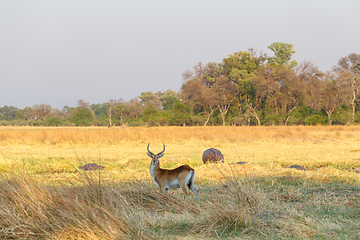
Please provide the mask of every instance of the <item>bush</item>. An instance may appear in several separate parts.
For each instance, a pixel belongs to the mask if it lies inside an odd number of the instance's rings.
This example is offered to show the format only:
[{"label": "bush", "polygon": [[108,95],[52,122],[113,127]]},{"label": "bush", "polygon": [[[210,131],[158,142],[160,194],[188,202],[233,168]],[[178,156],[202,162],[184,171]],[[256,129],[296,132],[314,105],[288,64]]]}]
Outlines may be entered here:
[{"label": "bush", "polygon": [[109,117],[105,115],[106,116],[99,117],[94,124],[94,125],[99,126],[109,126]]},{"label": "bush", "polygon": [[68,119],[64,118],[58,118],[54,117],[52,118],[47,118],[44,123],[45,126],[72,126],[72,124]]},{"label": "bush", "polygon": [[196,116],[192,116],[191,119],[192,122],[194,126],[203,126],[205,122],[204,118],[203,118],[199,116],[195,115]]},{"label": "bush", "polygon": [[[150,126],[167,126],[169,123],[169,117],[166,112],[158,112],[146,118],[146,123]],[[145,121],[145,118],[144,119]]]},{"label": "bush", "polygon": [[28,125],[31,126],[45,126],[45,122],[42,120],[35,120],[37,121],[33,120],[31,121],[30,121]]},{"label": "bush", "polygon": [[332,124],[337,125],[348,125],[351,123],[352,119],[352,110],[344,107],[342,107],[342,108],[335,112],[334,113],[332,116]]},{"label": "bush", "polygon": [[71,118],[71,122],[75,124],[77,126],[92,126],[93,114],[89,109],[85,109],[78,107],[75,111],[74,115]]},{"label": "bush", "polygon": [[305,125],[305,118],[310,116],[315,113],[313,113],[312,109],[306,106],[301,106],[297,108],[291,113],[291,114],[288,120],[288,125]]},{"label": "bush", "polygon": [[144,126],[145,124],[145,123],[141,117],[137,117],[139,118],[128,120],[127,122],[128,126],[133,126],[131,127],[140,126]]},{"label": "bush", "polygon": [[293,116],[290,116],[288,120],[287,125],[297,125],[301,124],[301,120]]},{"label": "bush", "polygon": [[269,125],[267,126],[276,125],[281,125],[279,124],[283,125],[283,121],[280,115],[280,114],[275,113],[277,114],[268,114],[265,116],[263,125]]},{"label": "bush", "polygon": [[27,120],[21,119],[17,119],[15,120],[0,120],[0,126],[27,126],[28,124]]},{"label": "bush", "polygon": [[183,125],[190,125],[192,121],[191,120],[191,108],[189,104],[187,103],[182,103],[180,100],[176,99],[173,105],[173,108],[171,116],[169,120],[170,125],[180,126]]},{"label": "bush", "polygon": [[320,115],[316,114],[310,116],[305,118],[305,125],[324,125],[327,121],[328,120],[324,117]]}]

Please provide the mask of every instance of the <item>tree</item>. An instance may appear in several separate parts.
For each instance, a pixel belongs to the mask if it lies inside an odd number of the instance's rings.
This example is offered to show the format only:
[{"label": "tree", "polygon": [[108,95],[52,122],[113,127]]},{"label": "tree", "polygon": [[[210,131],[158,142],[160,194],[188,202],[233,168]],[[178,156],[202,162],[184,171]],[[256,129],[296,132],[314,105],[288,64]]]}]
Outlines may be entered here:
[{"label": "tree", "polygon": [[75,109],[74,107],[70,107],[66,105],[62,108],[62,112],[63,112],[68,116],[70,116],[72,111],[76,110]]},{"label": "tree", "polygon": [[0,119],[9,120],[13,120],[16,116],[16,111],[18,110],[17,108],[13,106],[9,106],[5,105],[4,107],[0,108]]},{"label": "tree", "polygon": [[179,125],[186,126],[186,123],[190,121],[191,113],[191,106],[187,103],[183,103],[178,99],[176,99],[174,103],[173,109],[173,113],[170,119],[171,126],[172,125],[174,125],[181,126]]},{"label": "tree", "polygon": [[97,104],[91,104],[91,109],[92,109],[94,113],[97,118],[102,116],[107,115],[108,103],[106,102],[107,103]]},{"label": "tree", "polygon": [[181,97],[192,105],[193,107],[201,109],[205,115],[205,121],[204,126],[206,126],[211,116],[218,108],[218,103],[216,98],[216,94],[214,86],[216,79],[220,76],[219,69],[218,65],[211,63],[204,65],[200,63],[195,65],[192,71],[188,70],[183,73],[183,78],[185,82],[181,88]]},{"label": "tree", "polygon": [[37,105],[33,106],[33,113],[36,116],[34,120],[36,120],[38,118],[43,119],[45,121],[46,118],[52,114],[52,107],[50,105],[42,104],[41,105]]},{"label": "tree", "polygon": [[145,108],[146,107],[150,104],[152,104],[156,109],[160,109],[161,107],[161,102],[159,98],[153,92],[147,91],[149,92],[142,92],[140,96],[137,97],[141,100],[141,102]]},{"label": "tree", "polygon": [[240,114],[242,114],[242,108],[246,100],[246,96],[251,88],[250,79],[256,75],[256,72],[259,66],[265,62],[266,56],[261,54],[258,57],[252,48],[248,52],[244,52],[240,51],[229,55],[228,58],[224,58],[221,65],[223,70],[222,74],[227,76],[230,80],[236,84],[236,88],[234,91],[235,101]]},{"label": "tree", "polygon": [[90,110],[90,111],[93,115],[93,118],[95,118],[95,114],[89,102],[83,101],[85,100],[80,99],[79,101],[78,99],[77,106],[80,108]]},{"label": "tree", "polygon": [[27,124],[28,124],[33,120],[37,121],[36,120],[37,116],[34,113],[34,112],[33,108],[29,107],[25,107],[27,108],[24,108],[24,116],[27,120]]},{"label": "tree", "polygon": [[273,89],[273,93],[267,99],[268,106],[274,107],[276,112],[280,116],[286,126],[292,112],[299,106],[301,105],[303,98],[303,91],[304,85],[302,81],[298,78],[294,70],[286,67],[284,65],[280,65],[273,69],[272,78],[274,82],[269,84],[275,84],[276,88]]},{"label": "tree", "polygon": [[77,106],[84,109],[89,109],[90,111],[91,107],[90,103],[85,101],[82,99],[80,99],[79,101],[78,99]]},{"label": "tree", "polygon": [[179,99],[179,93],[171,90],[167,90],[164,92],[158,91],[158,92],[154,94],[160,99],[162,107],[162,109],[166,111],[168,110],[172,110],[174,102],[177,100],[175,99]]},{"label": "tree", "polygon": [[211,116],[218,108],[217,103],[215,99],[215,91],[207,86],[203,85],[202,80],[200,79],[193,79],[188,81],[182,86],[181,91],[182,97],[187,101],[194,107],[196,107],[204,111],[203,113],[205,116],[205,120],[204,125],[205,127],[208,123]]},{"label": "tree", "polygon": [[314,64],[309,61],[300,64],[296,69],[296,73],[299,81],[303,83],[303,104],[316,110],[320,110],[322,108],[321,103],[321,97],[322,92],[321,92],[323,81],[325,74],[318,69]]},{"label": "tree", "polygon": [[322,106],[328,117],[328,125],[332,124],[331,114],[332,115],[339,105],[341,101],[341,87],[339,86],[339,82],[334,77],[334,76],[329,73],[325,75],[323,88],[322,89],[322,96],[321,100]]},{"label": "tree", "polygon": [[166,113],[160,110],[158,110],[150,103],[144,110],[142,113],[143,115],[143,119],[146,123],[146,125],[151,126],[164,126],[168,124],[168,117]]},{"label": "tree", "polygon": [[237,83],[247,80],[254,76],[256,70],[258,66],[261,61],[261,58],[258,58],[253,54],[249,52],[244,52],[240,51],[233,54],[228,55],[228,58],[224,58],[222,62],[223,74],[228,76],[230,80],[231,80]]},{"label": "tree", "polygon": [[120,123],[121,125],[125,124],[125,118],[129,116],[129,107],[127,103],[125,103],[122,99],[120,102],[120,100],[114,105],[113,109],[114,113],[114,118],[119,119],[120,119]]},{"label": "tree", "polygon": [[337,73],[338,77],[342,79],[345,81],[351,95],[350,99],[348,100],[351,106],[352,110],[352,123],[354,123],[355,118],[356,106],[356,102],[357,102],[359,98],[360,82],[360,55],[353,53],[346,57],[339,59],[338,64],[337,66],[334,66],[333,71]]},{"label": "tree", "polygon": [[296,60],[290,61],[293,53],[297,53],[293,50],[293,44],[284,43],[280,42],[274,42],[274,43],[268,46],[268,48],[274,52],[275,56],[273,57],[269,57],[268,60],[270,64],[274,66],[281,65],[285,65],[290,68],[294,68],[297,64]]},{"label": "tree", "polygon": [[66,112],[63,111],[56,108],[54,109],[52,109],[52,114],[50,114],[54,117],[59,118],[65,118],[66,116]]},{"label": "tree", "polygon": [[88,126],[92,125],[92,121],[94,116],[91,110],[90,109],[86,109],[81,107],[77,107],[74,112],[74,115],[70,118],[71,122],[75,124],[77,126]]},{"label": "tree", "polygon": [[127,103],[129,107],[129,118],[131,119],[135,119],[140,116],[141,116],[141,112],[143,111],[143,107],[139,99],[135,98],[133,99],[132,99]]},{"label": "tree", "polygon": [[107,101],[107,111],[109,122],[109,127],[113,126],[112,125],[112,119],[113,109],[116,104],[123,101],[122,99],[117,100],[111,99],[110,99],[108,103]]},{"label": "tree", "polygon": [[246,95],[246,106],[251,115],[254,116],[259,126],[261,125],[261,121],[259,113],[262,108],[263,108],[265,103],[267,99],[272,97],[279,88],[279,83],[275,82],[273,71],[273,67],[268,64],[267,65],[263,65],[259,67],[255,76],[250,79],[251,88],[248,91]]},{"label": "tree", "polygon": [[222,119],[223,126],[225,126],[225,117],[229,110],[231,104],[234,102],[235,98],[234,94],[236,90],[236,86],[234,82],[230,81],[226,76],[222,75],[217,78],[213,88],[215,92],[215,97],[216,103],[221,115]]}]

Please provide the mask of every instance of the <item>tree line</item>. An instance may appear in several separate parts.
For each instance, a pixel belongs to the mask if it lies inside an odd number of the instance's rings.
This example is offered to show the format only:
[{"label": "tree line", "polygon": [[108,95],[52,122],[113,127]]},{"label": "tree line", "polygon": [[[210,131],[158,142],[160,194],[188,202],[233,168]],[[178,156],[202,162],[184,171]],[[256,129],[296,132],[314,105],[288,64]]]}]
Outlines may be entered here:
[{"label": "tree line", "polygon": [[276,42],[267,47],[273,52],[273,57],[263,53],[258,54],[252,49],[236,52],[227,56],[219,63],[200,63],[183,73],[183,83],[179,92],[172,91],[142,92],[140,96],[128,101],[121,99],[112,99],[107,102],[99,104],[91,104],[83,100],[79,100],[76,107],[64,106],[62,110],[54,109],[48,104],[37,105],[21,109],[11,106],[0,107],[0,125],[59,126],[170,126],[243,125],[333,125],[347,125],[360,123],[359,103],[360,73],[360,55],[353,53],[340,59],[331,71],[322,72],[312,62],[308,61],[298,64],[292,57],[295,52],[292,44]]}]

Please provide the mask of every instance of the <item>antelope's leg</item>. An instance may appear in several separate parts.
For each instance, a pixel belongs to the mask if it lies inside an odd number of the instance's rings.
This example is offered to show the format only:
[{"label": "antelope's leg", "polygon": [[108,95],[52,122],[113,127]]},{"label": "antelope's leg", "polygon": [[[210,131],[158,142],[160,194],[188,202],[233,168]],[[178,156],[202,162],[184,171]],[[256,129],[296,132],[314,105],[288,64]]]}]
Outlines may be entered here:
[{"label": "antelope's leg", "polygon": [[189,182],[188,186],[195,194],[198,201],[199,199],[198,193],[197,191],[194,184],[195,180],[195,172],[194,170],[190,183]]},{"label": "antelope's leg", "polygon": [[192,181],[189,185],[188,184],[189,188],[193,191],[196,196],[197,200],[199,200],[198,192],[197,191],[193,182]]},{"label": "antelope's leg", "polygon": [[180,187],[184,195],[185,200],[186,199],[188,195],[186,188],[185,183],[180,183]]},{"label": "antelope's leg", "polygon": [[164,193],[164,187],[160,185],[159,187],[160,191],[160,193]]}]

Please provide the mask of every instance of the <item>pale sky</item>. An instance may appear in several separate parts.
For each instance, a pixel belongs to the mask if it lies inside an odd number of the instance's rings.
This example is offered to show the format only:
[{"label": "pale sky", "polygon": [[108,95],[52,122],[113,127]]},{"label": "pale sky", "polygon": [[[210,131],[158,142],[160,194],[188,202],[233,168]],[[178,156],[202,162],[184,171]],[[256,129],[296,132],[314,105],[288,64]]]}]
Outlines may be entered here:
[{"label": "pale sky", "polygon": [[223,0],[219,1],[207,0],[133,0],[129,1],[117,0],[0,0],[0,107],[6,105],[21,108],[44,103],[60,109],[65,105],[76,106],[78,100],[82,99],[91,103],[103,103],[113,99],[131,100],[146,91],[154,92],[168,90],[179,91],[182,84],[182,73],[199,62],[221,62],[227,55],[252,48],[260,52],[272,54],[267,47],[274,42],[292,43],[296,52],[292,57],[299,62],[310,60],[323,71],[331,70],[340,58],[352,53],[360,54],[360,0],[303,0],[299,1],[283,0]]}]

